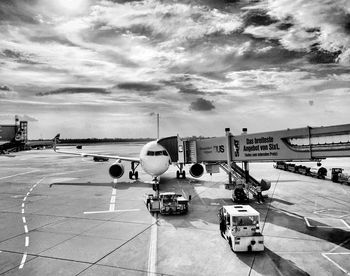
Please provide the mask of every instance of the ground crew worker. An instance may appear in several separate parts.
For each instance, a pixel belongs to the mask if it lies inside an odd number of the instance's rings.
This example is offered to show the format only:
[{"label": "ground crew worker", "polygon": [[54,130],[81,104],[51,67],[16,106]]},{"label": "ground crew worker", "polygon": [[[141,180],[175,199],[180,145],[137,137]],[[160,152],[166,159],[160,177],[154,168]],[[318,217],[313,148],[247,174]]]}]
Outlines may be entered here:
[{"label": "ground crew worker", "polygon": [[261,186],[260,184],[256,186],[257,195],[257,199],[258,203],[261,203],[260,200],[263,202],[264,202],[264,197],[263,199]]},{"label": "ground crew worker", "polygon": [[223,214],[223,208],[220,208],[219,210],[218,217],[219,215],[220,224],[220,228],[221,236],[224,238],[226,238],[224,234],[225,234],[226,230],[226,223],[225,218]]}]

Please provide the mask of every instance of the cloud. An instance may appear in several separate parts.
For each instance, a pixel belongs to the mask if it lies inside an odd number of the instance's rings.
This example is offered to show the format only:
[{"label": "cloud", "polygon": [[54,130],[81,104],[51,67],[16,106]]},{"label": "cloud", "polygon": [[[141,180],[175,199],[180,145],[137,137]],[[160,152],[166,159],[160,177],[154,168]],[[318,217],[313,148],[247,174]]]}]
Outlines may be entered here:
[{"label": "cloud", "polygon": [[9,86],[5,85],[0,85],[0,99],[9,99],[14,98],[18,96],[18,93],[17,92],[12,90]]},{"label": "cloud", "polygon": [[344,62],[343,57],[339,53],[344,53],[350,48],[349,29],[350,15],[349,17],[350,2],[346,0],[333,1],[323,0],[317,1],[317,3],[308,1],[300,0],[293,1],[285,0],[273,0],[265,2],[263,5],[258,6],[258,9],[264,9],[270,17],[281,22],[281,24],[287,24],[287,29],[281,28],[280,23],[262,27],[258,25],[258,30],[253,27],[248,27],[244,32],[250,33],[257,37],[272,39],[277,39],[286,49],[309,52],[317,44],[320,52],[317,56],[321,56],[320,58],[312,59],[312,62],[334,62],[333,53],[337,53],[339,57],[337,61]]},{"label": "cloud", "polygon": [[1,85],[0,88],[0,90],[5,91],[11,91],[11,90],[8,86],[4,85]]},{"label": "cloud", "polygon": [[6,57],[14,60],[20,63],[32,64],[36,64],[38,62],[33,61],[30,56],[26,55],[25,54],[18,51],[14,51],[9,49],[4,49],[1,54]]},{"label": "cloud", "polygon": [[242,15],[244,23],[245,26],[254,25],[261,26],[265,26],[270,25],[279,21],[273,18],[268,14],[266,10],[260,9],[253,9],[247,11]]},{"label": "cloud", "polygon": [[202,111],[210,111],[214,109],[215,109],[215,107],[212,102],[207,100],[203,98],[198,98],[196,101],[192,102],[191,103],[189,108],[191,109],[189,110]]},{"label": "cloud", "polygon": [[179,93],[189,95],[202,95],[206,93],[204,92],[199,90],[198,88],[194,87],[195,86],[191,84],[183,85],[179,84],[176,86],[179,90]]},{"label": "cloud", "polygon": [[157,91],[161,89],[161,86],[156,84],[153,84],[145,82],[122,82],[124,83],[120,83],[113,87],[115,87],[121,89],[137,91],[143,91],[148,92]]},{"label": "cloud", "polygon": [[110,94],[111,92],[107,89],[103,88],[89,87],[67,87],[65,88],[61,88],[54,90],[46,92],[40,92],[35,95],[38,96],[44,96],[62,94],[80,94],[84,93],[101,94]]},{"label": "cloud", "polygon": [[341,53],[341,51],[340,50],[334,51],[333,52],[321,49],[319,49],[315,47],[314,49],[313,47],[308,55],[308,60],[312,63],[333,63],[339,60],[339,56]]},{"label": "cloud", "polygon": [[19,1],[3,0],[1,1],[0,2],[0,15],[1,21],[11,22],[12,23],[16,23],[21,22],[31,24],[38,24],[39,22],[35,17],[33,13],[36,11],[33,8],[32,1]]}]

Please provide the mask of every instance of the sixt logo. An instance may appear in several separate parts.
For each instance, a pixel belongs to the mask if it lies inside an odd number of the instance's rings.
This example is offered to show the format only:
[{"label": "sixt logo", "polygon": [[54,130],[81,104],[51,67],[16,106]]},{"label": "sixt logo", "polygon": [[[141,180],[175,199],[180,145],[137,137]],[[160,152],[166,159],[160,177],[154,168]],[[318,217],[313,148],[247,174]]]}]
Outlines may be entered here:
[{"label": "sixt logo", "polygon": [[224,153],[225,152],[224,145],[217,145],[213,146],[216,151],[216,152],[220,153]]}]

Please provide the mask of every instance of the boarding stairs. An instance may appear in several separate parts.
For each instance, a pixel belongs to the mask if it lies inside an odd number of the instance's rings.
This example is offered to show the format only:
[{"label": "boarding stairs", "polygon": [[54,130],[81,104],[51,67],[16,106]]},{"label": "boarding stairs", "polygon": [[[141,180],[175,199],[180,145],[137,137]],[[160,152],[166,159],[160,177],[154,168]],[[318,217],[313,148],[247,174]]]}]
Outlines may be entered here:
[{"label": "boarding stairs", "polygon": [[[227,173],[231,173],[231,175],[233,179],[233,184],[227,184],[226,187],[228,189],[233,190],[238,183],[246,183],[245,178],[245,171],[241,168],[234,162],[231,162],[231,167],[227,166],[227,163],[220,163],[220,167]],[[248,185],[246,185],[245,189],[249,192],[256,198],[257,194],[256,186],[260,184],[256,179],[249,175],[249,180]]]}]

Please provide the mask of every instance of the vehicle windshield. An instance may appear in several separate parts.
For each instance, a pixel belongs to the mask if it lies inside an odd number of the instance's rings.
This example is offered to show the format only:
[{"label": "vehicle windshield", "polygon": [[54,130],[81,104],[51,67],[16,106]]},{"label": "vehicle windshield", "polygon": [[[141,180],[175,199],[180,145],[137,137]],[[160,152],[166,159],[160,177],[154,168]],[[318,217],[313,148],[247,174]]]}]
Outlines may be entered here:
[{"label": "vehicle windshield", "polygon": [[240,217],[238,216],[236,217],[232,217],[232,222],[234,226],[249,226],[256,225],[259,221],[259,217],[257,216],[244,216]]}]

